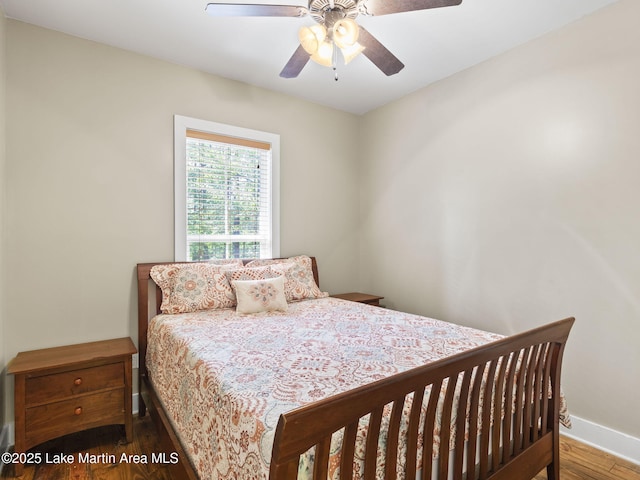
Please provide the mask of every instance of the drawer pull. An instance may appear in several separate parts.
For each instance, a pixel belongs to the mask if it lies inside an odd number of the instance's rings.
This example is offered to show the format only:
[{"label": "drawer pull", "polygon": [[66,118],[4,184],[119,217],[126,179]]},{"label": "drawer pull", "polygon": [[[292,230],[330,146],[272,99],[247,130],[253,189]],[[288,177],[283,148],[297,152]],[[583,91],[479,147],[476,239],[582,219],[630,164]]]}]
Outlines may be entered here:
[{"label": "drawer pull", "polygon": [[82,414],[82,407],[77,407],[76,409],[75,407],[74,413],[76,416],[77,414],[77,416]]},{"label": "drawer pull", "polygon": [[82,384],[82,379],[83,378],[79,377],[75,379],[74,382],[75,385],[78,386]]}]

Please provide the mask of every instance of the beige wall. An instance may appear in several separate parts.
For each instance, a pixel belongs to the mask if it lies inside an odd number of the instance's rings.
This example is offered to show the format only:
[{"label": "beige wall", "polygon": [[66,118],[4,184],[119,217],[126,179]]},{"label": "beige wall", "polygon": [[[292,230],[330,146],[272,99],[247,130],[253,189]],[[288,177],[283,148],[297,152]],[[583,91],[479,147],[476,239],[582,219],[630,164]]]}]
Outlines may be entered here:
[{"label": "beige wall", "polygon": [[369,114],[363,119],[361,215],[361,288],[386,297],[392,307],[508,334],[567,316],[578,317],[565,356],[564,385],[572,414],[640,438],[640,415],[636,414],[640,392],[640,187],[640,89],[638,83],[640,76],[640,1],[625,0],[580,21],[420,91]]},{"label": "beige wall", "polygon": [[[24,350],[128,335],[137,340],[134,270],[136,262],[173,260],[173,114],[177,114],[281,134],[281,255],[308,253],[319,257],[321,288],[332,291],[344,290],[356,282],[357,193],[352,187],[360,173],[356,171],[358,117],[157,60],[14,21],[8,19],[7,84],[7,132],[6,301],[6,358]],[[318,139],[332,139],[316,149]]]},{"label": "beige wall", "polygon": [[6,20],[1,7],[0,9],[0,451],[2,451],[2,426],[4,425],[5,397],[5,369],[6,371],[5,347],[6,337],[4,333],[5,312],[4,291],[4,247],[5,189],[5,103],[5,79],[6,65],[5,56],[6,34]]}]

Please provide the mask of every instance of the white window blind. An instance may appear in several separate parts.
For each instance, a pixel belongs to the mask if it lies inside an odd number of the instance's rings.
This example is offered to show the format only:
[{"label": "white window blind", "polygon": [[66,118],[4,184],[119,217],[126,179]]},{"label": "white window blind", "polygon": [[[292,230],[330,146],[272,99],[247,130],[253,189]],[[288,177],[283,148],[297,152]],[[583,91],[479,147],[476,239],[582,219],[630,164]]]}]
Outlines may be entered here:
[{"label": "white window blind", "polygon": [[193,261],[226,258],[265,258],[274,256],[274,234],[276,230],[274,210],[274,167],[273,163],[274,143],[254,136],[237,136],[185,126],[184,131],[184,190],[185,198],[184,213],[185,241],[176,243],[176,256],[179,260],[178,244],[183,243],[186,260]]}]

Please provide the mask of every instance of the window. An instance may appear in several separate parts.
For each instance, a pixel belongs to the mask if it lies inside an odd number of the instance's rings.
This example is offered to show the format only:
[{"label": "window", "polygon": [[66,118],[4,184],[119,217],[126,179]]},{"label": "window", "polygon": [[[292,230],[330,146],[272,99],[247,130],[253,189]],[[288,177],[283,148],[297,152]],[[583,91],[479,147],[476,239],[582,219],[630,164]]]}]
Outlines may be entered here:
[{"label": "window", "polygon": [[175,116],[175,259],[193,261],[228,258],[270,258],[279,256],[279,193],[278,188],[279,168],[279,135],[179,116]]}]

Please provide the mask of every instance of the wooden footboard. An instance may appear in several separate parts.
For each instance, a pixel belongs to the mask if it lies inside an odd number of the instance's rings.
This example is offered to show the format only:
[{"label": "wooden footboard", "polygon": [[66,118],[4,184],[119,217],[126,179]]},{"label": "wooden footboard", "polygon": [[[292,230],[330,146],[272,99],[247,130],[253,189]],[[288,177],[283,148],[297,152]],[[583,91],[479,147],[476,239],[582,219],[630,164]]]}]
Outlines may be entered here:
[{"label": "wooden footboard", "polygon": [[[301,455],[314,447],[313,479],[325,480],[329,470],[338,466],[341,479],[353,479],[354,464],[364,479],[376,478],[376,464],[384,464],[384,479],[395,479],[399,470],[404,470],[406,479],[495,479],[530,479],[546,467],[549,480],[559,480],[559,424],[561,363],[565,344],[574,319],[569,318],[456,355],[318,402],[281,415],[274,440],[269,480],[293,480],[297,478]],[[335,432],[340,432],[342,439],[338,455],[330,446]],[[364,458],[357,458],[356,451],[361,451],[364,442]],[[390,412],[388,425],[381,419]],[[431,450],[437,436],[439,448]],[[365,440],[360,433],[365,428]],[[403,442],[407,448],[397,448]]]}]

